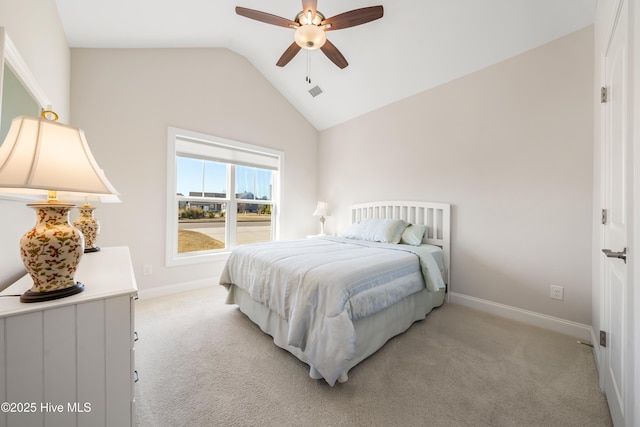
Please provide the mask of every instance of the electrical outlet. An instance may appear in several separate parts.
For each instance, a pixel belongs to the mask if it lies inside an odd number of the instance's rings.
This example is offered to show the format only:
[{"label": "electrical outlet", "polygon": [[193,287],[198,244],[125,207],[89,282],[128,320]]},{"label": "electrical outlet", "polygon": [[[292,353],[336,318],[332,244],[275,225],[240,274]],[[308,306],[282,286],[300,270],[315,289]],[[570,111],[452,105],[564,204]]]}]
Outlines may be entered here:
[{"label": "electrical outlet", "polygon": [[152,274],[152,266],[150,265],[144,265],[143,268],[143,275],[147,276]]},{"label": "electrical outlet", "polygon": [[550,298],[559,300],[563,300],[564,288],[561,286],[551,285],[550,288]]}]

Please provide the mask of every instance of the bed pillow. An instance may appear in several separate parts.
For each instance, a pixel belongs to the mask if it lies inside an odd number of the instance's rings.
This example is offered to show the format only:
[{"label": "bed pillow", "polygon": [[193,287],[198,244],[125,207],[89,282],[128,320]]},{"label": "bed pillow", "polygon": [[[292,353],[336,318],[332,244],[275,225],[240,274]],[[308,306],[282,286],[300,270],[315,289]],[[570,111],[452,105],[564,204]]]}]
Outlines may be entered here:
[{"label": "bed pillow", "polygon": [[406,227],[402,234],[401,238],[400,243],[418,246],[422,244],[422,240],[425,233],[427,229],[427,225],[415,224],[411,224]]},{"label": "bed pillow", "polygon": [[365,224],[368,220],[364,218],[362,221],[356,222],[352,224],[340,233],[340,237],[352,239],[358,239],[363,240],[363,231]]},{"label": "bed pillow", "polygon": [[396,244],[399,243],[403,232],[408,225],[405,221],[393,219],[378,219],[366,218],[358,222],[353,224],[345,230],[341,235],[342,237],[362,240]]}]

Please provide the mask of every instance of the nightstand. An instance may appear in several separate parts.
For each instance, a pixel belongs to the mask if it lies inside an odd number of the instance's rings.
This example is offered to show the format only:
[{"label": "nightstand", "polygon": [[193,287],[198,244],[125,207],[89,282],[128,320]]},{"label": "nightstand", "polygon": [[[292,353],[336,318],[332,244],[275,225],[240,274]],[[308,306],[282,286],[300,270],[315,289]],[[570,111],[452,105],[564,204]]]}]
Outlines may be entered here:
[{"label": "nightstand", "polygon": [[[58,426],[133,426],[135,406],[134,391],[134,300],[138,294],[128,247],[112,247],[82,256],[75,278],[86,286],[83,292],[66,298],[36,303],[21,303],[19,297],[7,296],[0,297],[0,381],[6,385],[0,388],[0,402],[8,402],[0,413],[0,426],[33,426],[37,425]],[[20,295],[32,286],[31,276],[26,275],[3,291],[0,295]]]}]

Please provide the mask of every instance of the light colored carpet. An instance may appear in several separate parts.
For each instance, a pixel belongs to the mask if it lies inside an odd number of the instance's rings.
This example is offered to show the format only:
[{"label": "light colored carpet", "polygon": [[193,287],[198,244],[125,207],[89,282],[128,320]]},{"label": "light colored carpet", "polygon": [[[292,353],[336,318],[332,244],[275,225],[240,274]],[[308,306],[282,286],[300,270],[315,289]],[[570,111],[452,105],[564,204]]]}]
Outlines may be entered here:
[{"label": "light colored carpet", "polygon": [[383,348],[350,371],[348,382],[330,388],[324,381],[308,378],[308,366],[274,345],[271,338],[254,325],[234,306],[224,305],[225,289],[218,287],[136,302],[136,328],[140,338],[136,345],[136,366],[141,380],[136,384],[137,426],[148,427],[193,426],[471,426],[610,426],[611,422],[605,397],[599,390],[594,359],[590,348],[567,336],[487,314],[454,304],[446,304],[415,324],[405,333],[389,341]]}]

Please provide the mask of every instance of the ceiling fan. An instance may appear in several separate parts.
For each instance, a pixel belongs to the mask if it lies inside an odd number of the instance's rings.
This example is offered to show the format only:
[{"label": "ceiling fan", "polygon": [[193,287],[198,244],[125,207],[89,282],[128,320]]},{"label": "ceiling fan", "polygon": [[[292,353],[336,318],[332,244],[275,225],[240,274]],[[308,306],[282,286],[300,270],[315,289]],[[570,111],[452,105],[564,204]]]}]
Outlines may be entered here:
[{"label": "ceiling fan", "polygon": [[302,0],[303,10],[297,14],[295,20],[291,20],[267,13],[242,7],[235,8],[237,14],[248,18],[274,25],[295,29],[294,41],[285,51],[276,64],[278,67],[283,67],[293,59],[300,49],[313,50],[318,48],[335,64],[342,69],[348,66],[348,63],[342,54],[326,37],[325,32],[352,27],[373,21],[383,16],[383,6],[373,6],[353,10],[328,18],[316,9],[317,0]]}]

